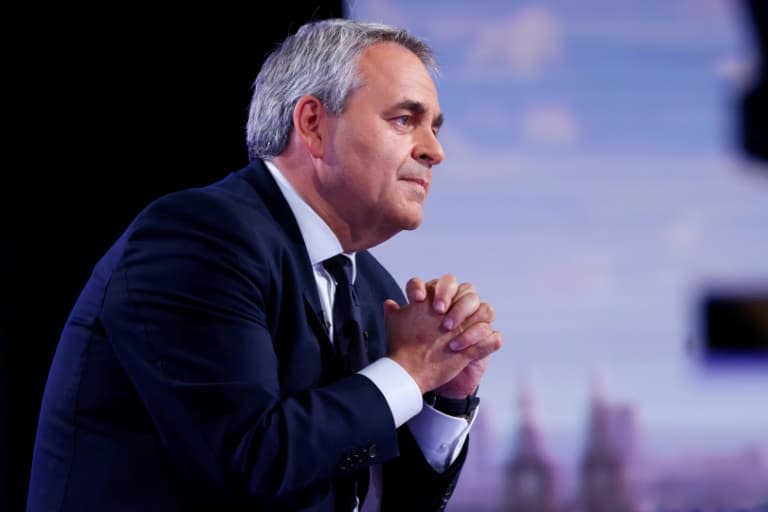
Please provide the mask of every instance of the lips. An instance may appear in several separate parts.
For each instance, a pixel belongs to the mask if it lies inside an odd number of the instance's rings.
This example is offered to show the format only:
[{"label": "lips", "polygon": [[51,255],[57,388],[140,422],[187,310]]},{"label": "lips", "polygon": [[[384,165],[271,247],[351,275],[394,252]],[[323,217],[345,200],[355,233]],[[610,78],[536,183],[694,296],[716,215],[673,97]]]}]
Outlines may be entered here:
[{"label": "lips", "polygon": [[414,177],[406,177],[404,178],[400,178],[404,181],[414,183],[420,186],[425,192],[428,190],[429,184],[428,180],[422,178]]}]

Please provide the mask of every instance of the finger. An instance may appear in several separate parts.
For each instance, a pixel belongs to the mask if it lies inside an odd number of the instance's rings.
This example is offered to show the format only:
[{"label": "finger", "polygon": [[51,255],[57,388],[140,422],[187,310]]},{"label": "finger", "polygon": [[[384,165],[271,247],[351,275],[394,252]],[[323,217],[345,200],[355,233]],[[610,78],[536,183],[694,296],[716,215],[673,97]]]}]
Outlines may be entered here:
[{"label": "finger", "polygon": [[427,298],[427,287],[421,279],[417,277],[413,277],[407,282],[406,287],[406,294],[409,302],[421,302]]},{"label": "finger", "polygon": [[400,309],[399,304],[393,300],[388,299],[383,302],[383,308],[385,320],[394,312]]},{"label": "finger", "polygon": [[494,332],[489,324],[484,322],[480,322],[472,325],[452,339],[449,343],[450,349],[454,351],[460,351],[481,342],[490,336]]},{"label": "finger", "polygon": [[493,331],[490,336],[479,342],[466,348],[462,353],[467,358],[472,361],[480,360],[487,357],[491,354],[500,349],[503,343],[503,335],[498,331]]},{"label": "finger", "polygon": [[458,290],[458,283],[454,275],[450,274],[443,274],[437,281],[434,287],[434,296],[432,304],[434,311],[440,314],[445,314],[448,310],[448,305],[452,303],[455,296]]},{"label": "finger", "polygon": [[468,293],[477,293],[475,289],[473,284],[468,282],[462,282],[459,286],[456,294],[454,298],[454,301],[464,295]]},{"label": "finger", "polygon": [[490,354],[478,360],[473,360],[467,365],[472,368],[472,370],[481,374],[484,372],[487,367],[490,360]]},{"label": "finger", "polygon": [[[447,330],[451,330],[456,326],[461,324],[477,311],[481,304],[479,296],[473,292],[462,292],[460,287],[457,296],[458,298],[453,304],[443,320],[443,328]],[[481,320],[476,320],[474,323]]]},{"label": "finger", "polygon": [[481,303],[474,312],[465,319],[462,324],[456,324],[460,326],[455,330],[462,331],[472,324],[480,322],[485,322],[490,323],[494,321],[496,317],[494,308],[489,303]]}]

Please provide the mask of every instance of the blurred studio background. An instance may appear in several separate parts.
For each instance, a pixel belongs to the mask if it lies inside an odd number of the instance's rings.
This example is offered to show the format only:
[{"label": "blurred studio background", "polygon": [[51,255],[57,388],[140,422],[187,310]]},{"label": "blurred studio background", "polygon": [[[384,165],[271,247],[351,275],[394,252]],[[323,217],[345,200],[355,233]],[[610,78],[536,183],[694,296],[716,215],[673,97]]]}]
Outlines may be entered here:
[{"label": "blurred studio background", "polygon": [[98,12],[14,12],[5,20],[9,51],[4,60],[6,158],[0,177],[0,510],[23,510],[38,404],[59,332],[93,264],[144,204],[165,192],[218,179],[245,164],[244,126],[251,84],[268,49],[308,19],[341,16],[401,25],[433,44],[443,71],[437,81],[446,122],[441,136],[448,158],[436,171],[423,227],[396,237],[373,251],[403,285],[412,275],[430,278],[449,271],[470,282],[495,309],[506,346],[494,357],[481,387],[481,411],[472,433],[470,455],[449,510],[543,512],[740,510],[768,502],[768,106],[764,63],[768,6],[761,0],[484,0],[350,0],[346,2],[281,2],[271,14],[258,7],[160,12],[136,8]]}]

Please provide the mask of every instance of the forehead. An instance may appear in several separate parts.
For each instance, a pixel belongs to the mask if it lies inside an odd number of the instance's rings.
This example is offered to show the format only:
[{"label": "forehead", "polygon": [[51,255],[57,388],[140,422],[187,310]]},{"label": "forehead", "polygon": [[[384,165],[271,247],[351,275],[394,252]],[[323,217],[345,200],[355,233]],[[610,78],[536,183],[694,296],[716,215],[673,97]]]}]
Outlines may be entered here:
[{"label": "forehead", "polygon": [[435,114],[439,113],[439,103],[435,84],[427,69],[418,57],[412,52],[399,44],[388,42],[373,44],[361,52],[358,64],[358,69],[362,83],[356,92],[369,97],[375,95],[382,101],[399,102],[406,100],[416,101],[422,103],[430,110],[434,110]]}]

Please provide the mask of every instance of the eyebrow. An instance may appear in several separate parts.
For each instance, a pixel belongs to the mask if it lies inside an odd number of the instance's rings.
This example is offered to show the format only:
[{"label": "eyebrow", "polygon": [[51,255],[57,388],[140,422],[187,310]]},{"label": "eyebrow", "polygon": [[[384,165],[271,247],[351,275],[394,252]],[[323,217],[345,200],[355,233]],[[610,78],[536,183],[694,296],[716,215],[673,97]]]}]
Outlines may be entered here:
[{"label": "eyebrow", "polygon": [[[400,109],[407,110],[416,115],[424,115],[428,110],[422,102],[411,100],[404,100],[396,105],[394,109]],[[440,112],[433,121],[432,126],[433,128],[438,129],[444,124],[444,115]]]}]

